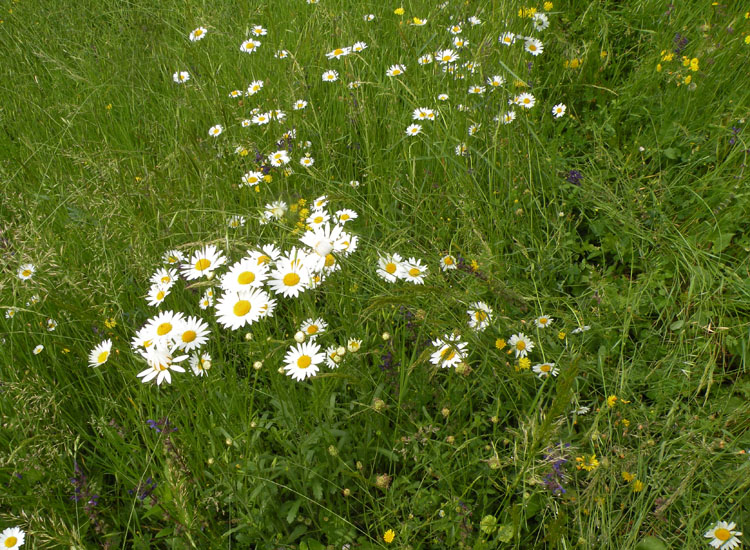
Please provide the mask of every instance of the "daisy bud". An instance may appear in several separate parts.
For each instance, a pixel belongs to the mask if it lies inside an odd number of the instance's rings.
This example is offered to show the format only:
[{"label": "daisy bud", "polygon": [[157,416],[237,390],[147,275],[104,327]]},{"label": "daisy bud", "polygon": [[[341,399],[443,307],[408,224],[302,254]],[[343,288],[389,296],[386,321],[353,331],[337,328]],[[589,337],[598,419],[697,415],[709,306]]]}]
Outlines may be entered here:
[{"label": "daisy bud", "polygon": [[303,343],[305,340],[305,333],[301,331],[298,331],[294,336],[295,341],[299,343]]},{"label": "daisy bud", "polygon": [[358,470],[362,470],[363,468],[363,463],[361,461],[357,461],[356,464],[356,469]]},{"label": "daisy bud", "polygon": [[382,338],[384,341],[388,341],[391,337],[390,333],[389,332],[385,332],[382,334]]},{"label": "daisy bud", "polygon": [[263,365],[262,361],[256,361],[253,363],[253,367],[256,371],[261,369]]},{"label": "daisy bud", "polygon": [[212,271],[206,275],[207,280],[212,280],[216,274]]},{"label": "daisy bud", "polygon": [[342,363],[340,362],[344,359],[339,355],[337,354],[332,357],[333,361],[337,364]]},{"label": "daisy bud", "polygon": [[247,332],[244,337],[246,341],[250,341],[254,338],[253,337],[252,333],[248,332]]},{"label": "daisy bud", "polygon": [[455,442],[455,437],[451,435],[446,438],[446,442],[449,444],[454,444]]},{"label": "daisy bud", "polygon": [[227,446],[231,446],[232,444],[232,439],[228,438],[225,441],[225,442]]},{"label": "daisy bud", "polygon": [[441,410],[441,414],[446,418],[448,417],[450,413],[450,409],[449,409],[446,407]]},{"label": "daisy bud", "polygon": [[283,367],[279,367],[277,371],[280,374],[285,374],[285,371]]},{"label": "daisy bud", "polygon": [[387,405],[386,404],[382,399],[376,398],[373,401],[373,406],[374,410],[380,412],[386,409]]},{"label": "daisy bud", "polygon": [[214,459],[213,458],[209,458],[207,461],[207,463],[210,467],[214,462]]},{"label": "daisy bud", "polygon": [[351,490],[347,488],[345,488],[342,492],[343,496],[345,497],[349,497],[351,494]]},{"label": "daisy bud", "polygon": [[253,421],[250,423],[250,427],[253,428],[257,427],[257,422]]},{"label": "daisy bud", "polygon": [[334,457],[338,456],[338,450],[334,445],[330,445],[328,448],[328,454]]},{"label": "daisy bud", "polygon": [[347,351],[345,347],[341,346],[339,346],[336,351],[337,356],[343,357],[346,353]]}]

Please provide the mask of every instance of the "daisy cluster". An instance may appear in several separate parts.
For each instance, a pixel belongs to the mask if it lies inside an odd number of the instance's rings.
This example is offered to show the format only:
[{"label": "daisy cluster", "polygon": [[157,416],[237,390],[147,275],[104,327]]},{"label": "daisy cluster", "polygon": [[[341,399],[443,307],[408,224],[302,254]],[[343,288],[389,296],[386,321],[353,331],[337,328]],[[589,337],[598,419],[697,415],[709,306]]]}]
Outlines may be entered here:
[{"label": "daisy cluster", "polygon": [[[341,260],[356,251],[358,238],[344,230],[344,225],[357,217],[356,212],[346,209],[338,210],[333,217],[327,210],[327,197],[319,197],[312,202],[315,207],[307,219],[306,229],[299,239],[299,244],[284,251],[269,242],[249,251],[230,265],[223,251],[209,244],[187,255],[176,249],[165,252],[164,265],[154,272],[146,299],[149,305],[159,308],[169,295],[178,280],[195,285],[208,286],[197,305],[204,310],[214,307],[214,320],[224,329],[236,331],[273,316],[279,298],[296,298],[305,292],[318,287],[329,276],[341,268]],[[147,320],[132,339],[132,348],[148,364],[148,368],[138,374],[144,382],[171,383],[171,372],[186,372],[178,363],[188,359],[194,375],[203,375],[211,365],[211,356],[203,351],[203,346],[208,343],[211,330],[204,319],[177,311],[165,310]],[[318,363],[328,358],[332,363],[338,354],[329,352],[317,362],[316,343],[306,343],[303,355],[310,358],[310,368],[301,377],[299,366],[288,373],[298,379],[315,374]],[[112,343],[108,341],[91,352],[90,361],[94,367],[106,362]],[[324,331],[327,325],[321,319],[309,321],[301,327],[303,334],[313,338]],[[287,209],[277,204],[266,210],[270,216]]]}]

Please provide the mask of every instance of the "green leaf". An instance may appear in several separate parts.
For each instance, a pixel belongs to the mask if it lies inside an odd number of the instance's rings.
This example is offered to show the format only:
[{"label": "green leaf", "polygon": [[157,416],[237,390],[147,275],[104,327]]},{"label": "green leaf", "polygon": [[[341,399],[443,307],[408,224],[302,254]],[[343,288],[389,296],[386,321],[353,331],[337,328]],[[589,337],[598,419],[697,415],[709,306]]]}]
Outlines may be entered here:
[{"label": "green leaf", "polygon": [[672,160],[676,160],[679,158],[680,154],[680,150],[671,146],[663,151],[664,156]]},{"label": "green leaf", "polygon": [[670,325],[670,330],[675,331],[677,331],[681,329],[684,325],[684,320],[677,320]]},{"label": "green leaf", "polygon": [[648,536],[643,539],[636,545],[634,550],[667,550],[668,548],[665,543],[656,537]]}]

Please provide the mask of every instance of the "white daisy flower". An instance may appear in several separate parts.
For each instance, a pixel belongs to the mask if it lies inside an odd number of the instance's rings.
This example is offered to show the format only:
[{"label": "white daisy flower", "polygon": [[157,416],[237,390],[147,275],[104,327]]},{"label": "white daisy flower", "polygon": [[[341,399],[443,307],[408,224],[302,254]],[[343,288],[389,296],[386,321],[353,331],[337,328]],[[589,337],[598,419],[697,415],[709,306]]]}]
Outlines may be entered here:
[{"label": "white daisy flower", "polygon": [[403,259],[399,254],[394,253],[384,256],[380,256],[378,260],[378,268],[376,272],[380,277],[389,282],[393,282],[402,277],[403,267],[402,263]]},{"label": "white daisy flower", "polygon": [[268,276],[268,265],[264,263],[258,263],[257,260],[248,257],[242,259],[231,266],[228,272],[223,275],[221,279],[221,286],[224,291],[229,292],[240,292],[254,288],[261,288]]},{"label": "white daisy flower", "polygon": [[348,55],[352,52],[350,47],[345,47],[343,48],[338,48],[326,54],[326,56],[329,60],[332,59],[339,59],[344,56]]},{"label": "white daisy flower", "polygon": [[326,348],[325,353],[325,364],[330,368],[334,369],[338,368],[339,364],[337,361],[338,356],[337,353],[337,346],[333,345]]},{"label": "white daisy flower", "polygon": [[515,34],[510,32],[505,32],[500,36],[499,41],[500,43],[507,46],[510,46],[514,44],[516,39]]},{"label": "white daisy flower", "polygon": [[160,345],[155,345],[148,348],[145,353],[144,357],[149,367],[138,374],[137,377],[142,378],[142,382],[146,383],[156,379],[156,384],[159,385],[166,380],[167,383],[171,383],[171,371],[178,372],[185,372],[184,368],[175,364],[188,358],[187,354],[176,357],[173,356],[176,346],[169,348],[164,347]]},{"label": "white daisy flower", "polygon": [[293,106],[293,110],[300,110],[304,109],[307,105],[307,101],[303,100],[300,99],[295,102]]},{"label": "white daisy flower", "polygon": [[247,53],[252,53],[257,50],[257,49],[261,44],[260,42],[253,39],[249,39],[245,41],[240,45],[240,51]]},{"label": "white daisy flower", "polygon": [[534,344],[529,337],[522,333],[518,333],[511,336],[511,338],[507,341],[510,348],[515,351],[516,358],[521,357],[526,357],[529,352],[534,348]]},{"label": "white daisy flower", "polygon": [[362,51],[368,47],[368,46],[365,42],[359,41],[351,46],[351,50],[356,53],[362,52]]},{"label": "white daisy flower", "polygon": [[99,344],[89,353],[89,367],[97,367],[102,365],[107,362],[111,351],[112,343],[111,339],[106,339]]},{"label": "white daisy flower", "polygon": [[469,327],[478,332],[482,332],[488,327],[492,320],[492,314],[493,312],[489,305],[481,301],[471,303],[467,313],[470,317],[469,322]]},{"label": "white daisy flower", "polygon": [[532,366],[532,370],[540,377],[538,378],[543,378],[551,375],[555,377],[559,374],[559,370],[554,363],[543,363]]},{"label": "white daisy flower", "polygon": [[524,108],[528,109],[532,108],[535,104],[535,98],[532,94],[528,93],[522,93],[516,97],[515,102],[518,105]]},{"label": "white daisy flower", "polygon": [[158,344],[165,344],[172,343],[180,332],[184,321],[184,314],[180,312],[175,312],[171,310],[166,310],[159,313],[154,317],[148,320],[144,326],[145,331],[148,340]]},{"label": "white daisy flower", "polygon": [[194,375],[199,376],[204,376],[209,369],[211,368],[212,364],[211,356],[207,353],[198,354],[198,352],[194,352],[189,359],[189,364]]},{"label": "white daisy flower", "polygon": [[260,25],[254,25],[251,31],[253,35],[258,36],[263,36],[267,34],[267,30],[263,27]]},{"label": "white daisy flower", "polygon": [[40,344],[36,346],[35,347],[32,351],[33,351],[33,354],[37,355],[41,353],[43,351],[44,347],[45,346]]},{"label": "white daisy flower", "polygon": [[10,527],[3,530],[0,534],[0,548],[7,550],[16,550],[25,543],[25,532],[17,527]]},{"label": "white daisy flower", "polygon": [[324,362],[326,358],[325,354],[320,352],[320,346],[312,342],[306,342],[290,348],[285,357],[285,362],[284,369],[287,375],[298,381],[315,376],[319,370],[320,363]]},{"label": "white daisy flower", "polygon": [[334,70],[327,70],[329,71],[325,71],[322,75],[322,80],[326,82],[333,82],[338,80],[339,76],[338,72]]},{"label": "white daisy flower", "polygon": [[407,127],[405,131],[406,135],[411,136],[415,136],[421,133],[422,126],[418,124],[412,124]]},{"label": "white daisy flower", "polygon": [[435,60],[439,63],[443,65],[456,62],[459,58],[458,54],[454,51],[450,49],[446,49],[435,52]]},{"label": "white daisy flower", "polygon": [[562,103],[553,106],[552,111],[553,116],[556,118],[560,118],[565,115],[566,109],[566,105]]},{"label": "white daisy flower", "polygon": [[246,94],[250,96],[257,94],[264,86],[264,80],[255,80],[250,83],[247,89]]},{"label": "white daisy flower", "polygon": [[439,338],[431,343],[437,350],[431,354],[430,360],[432,364],[444,368],[454,367],[465,359],[467,343],[461,342],[459,336],[451,335],[446,335],[442,338]]},{"label": "white daisy flower", "polygon": [[347,343],[347,350],[351,353],[355,353],[359,351],[361,347],[362,339],[350,338]]},{"label": "white daisy flower", "polygon": [[539,40],[535,38],[527,38],[525,42],[524,50],[531,54],[537,56],[543,53],[543,43]]},{"label": "white daisy flower", "polygon": [[199,41],[200,40],[204,38],[208,30],[202,27],[198,27],[189,34],[189,40],[193,42]]},{"label": "white daisy flower", "polygon": [[261,307],[267,302],[268,296],[265,291],[256,288],[252,288],[241,292],[225,292],[219,299],[216,306],[217,321],[223,326],[232,330],[237,330],[246,325],[250,325],[259,319],[261,315]]},{"label": "white daisy flower", "polygon": [[146,297],[147,302],[149,306],[156,307],[160,306],[166,297],[170,292],[170,287],[166,285],[157,283],[158,284],[152,284],[150,288]]},{"label": "white daisy flower", "polygon": [[173,74],[173,81],[176,83],[181,84],[187,82],[190,78],[190,74],[186,71],[178,71]]},{"label": "white daisy flower", "polygon": [[344,224],[357,218],[358,214],[354,211],[350,209],[342,209],[335,212],[335,219],[337,224]]},{"label": "white daisy flower", "polygon": [[545,328],[549,326],[553,321],[554,319],[550,317],[545,315],[540,316],[534,320],[535,325],[539,328]]},{"label": "white daisy flower", "polygon": [[734,530],[737,525],[733,522],[730,523],[722,521],[718,521],[715,525],[704,534],[704,537],[711,539],[708,544],[719,550],[730,550],[741,545],[740,537],[742,533]]},{"label": "white daisy flower", "polygon": [[223,131],[223,127],[220,125],[215,125],[210,128],[208,134],[213,137],[218,137]]},{"label": "white daisy flower", "polygon": [[200,318],[193,316],[189,316],[183,322],[179,330],[175,335],[175,341],[179,348],[187,352],[200,348],[207,342],[210,331],[207,323],[203,322]]},{"label": "white daisy flower", "polygon": [[28,264],[24,264],[19,267],[18,274],[18,278],[22,280],[27,280],[31,279],[36,270],[35,266],[29,263]]},{"label": "white daisy flower", "polygon": [[440,268],[442,271],[457,270],[456,259],[453,255],[449,255],[445,255],[447,256],[442,257],[440,261]]},{"label": "white daisy flower", "polygon": [[163,262],[167,264],[173,264],[171,265],[177,264],[184,261],[184,255],[181,251],[172,249],[164,253],[163,258]]},{"label": "white daisy flower", "polygon": [[433,61],[433,56],[430,54],[426,54],[424,55],[419,57],[418,60],[418,64],[422,65],[426,65],[432,63]]},{"label": "white daisy flower", "polygon": [[404,262],[401,277],[405,280],[417,284],[424,284],[424,279],[428,273],[428,267],[422,264],[420,260],[412,257],[408,259],[408,261]]},{"label": "white daisy flower", "polygon": [[225,263],[226,259],[220,251],[213,245],[206,245],[204,248],[193,254],[188,263],[182,266],[182,274],[188,280],[193,280],[207,275]]},{"label": "white daisy flower", "polygon": [[288,164],[290,160],[287,150],[279,150],[268,155],[268,160],[273,166],[277,167]]},{"label": "white daisy flower", "polygon": [[308,339],[314,340],[319,335],[324,333],[328,325],[322,318],[315,319],[311,318],[302,322],[302,323],[299,329]]},{"label": "white daisy flower", "polygon": [[404,73],[405,71],[405,66],[400,64],[395,64],[391,66],[390,66],[388,70],[386,71],[386,75],[390,77],[398,76]]},{"label": "white daisy flower", "polygon": [[310,274],[307,265],[307,255],[300,251],[296,251],[278,261],[277,266],[270,274],[269,286],[274,293],[287,297],[297,297],[300,293],[305,291],[310,285]]}]

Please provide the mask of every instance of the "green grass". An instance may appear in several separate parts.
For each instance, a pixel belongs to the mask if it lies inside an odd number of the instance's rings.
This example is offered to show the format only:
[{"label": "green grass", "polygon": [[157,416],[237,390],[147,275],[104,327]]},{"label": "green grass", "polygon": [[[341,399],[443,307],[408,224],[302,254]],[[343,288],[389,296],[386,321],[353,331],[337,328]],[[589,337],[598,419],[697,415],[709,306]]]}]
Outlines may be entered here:
[{"label": "green grass", "polygon": [[[750,23],[740,3],[665,3],[652,0],[554,4],[548,30],[535,33],[515,2],[405,2],[403,17],[379,2],[281,0],[272,4],[167,2],[3,2],[0,35],[4,48],[0,97],[1,234],[0,309],[17,313],[0,317],[3,356],[0,389],[0,530],[17,525],[26,532],[25,548],[375,548],[661,548],[644,538],[655,537],[671,548],[711,548],[703,534],[721,519],[750,531],[750,413],[747,134],[750,98],[746,80]],[[258,244],[298,245],[297,212],[263,226],[257,222],[265,204],[279,200],[295,205],[327,194],[331,211],[350,207],[360,216],[345,227],[359,238],[358,248],[321,286],[294,299],[279,298],[275,315],[237,332],[226,330],[196,304],[209,282],[179,282],[161,307],[203,317],[211,327],[212,368],[204,378],[175,372],[171,385],[144,384],[135,376],[147,366],[129,345],[136,331],[158,311],[143,299],[165,251],[215,244],[233,263]],[[320,316],[329,324],[323,346],[361,337],[362,349],[303,383],[278,372],[302,320]],[[449,24],[475,15],[483,24],[463,27],[469,45],[458,53],[480,65],[462,81],[416,59],[450,45]],[[275,168],[255,192],[238,184],[292,127],[296,130],[290,176]],[[379,253],[420,258],[430,269],[424,285],[385,282],[375,274]],[[555,362],[560,376],[541,380],[495,343],[522,331],[535,342],[530,363]],[[431,340],[456,331],[468,345],[467,368],[441,370],[430,364]],[[537,57],[497,43],[504,30],[541,37],[545,52]],[[509,108],[506,100],[527,90],[538,103],[506,126],[492,121]],[[466,309],[479,299],[493,307],[493,323],[482,333],[468,328]],[[438,117],[413,138],[404,134],[415,107],[435,108]],[[285,121],[242,129],[253,107],[284,110]],[[87,368],[89,352],[105,338],[113,339],[113,355],[98,369]],[[269,29],[251,56],[238,50],[254,23]],[[362,53],[328,61],[324,53],[360,40],[369,45]],[[507,78],[503,88],[475,96],[466,92],[495,74]],[[547,487],[555,458],[564,458],[561,495]],[[258,78],[265,81],[261,93],[238,100],[227,96]],[[448,253],[466,260],[464,269],[441,273],[438,260]],[[576,458],[597,455],[594,470],[576,469]],[[209,30],[204,40],[191,43],[187,33],[201,25]],[[406,74],[390,79],[385,70],[396,62],[406,64]],[[38,269],[28,282],[16,276],[24,262]],[[550,328],[535,328],[534,319],[543,314],[555,318]],[[566,116],[556,121],[550,111],[557,102],[567,104]],[[232,214],[248,218],[242,229],[226,227]],[[316,160],[308,171],[298,163],[305,150]],[[699,71],[683,66],[681,55],[699,59]],[[178,69],[192,76],[183,86],[171,81]],[[328,68],[341,74],[334,84],[320,80]],[[423,28],[406,24],[414,16],[429,19]],[[225,128],[216,140],[207,133],[215,123]],[[310,102],[305,110],[291,110],[297,98]],[[684,49],[668,62],[660,52]],[[453,152],[463,141],[467,156]]]}]

